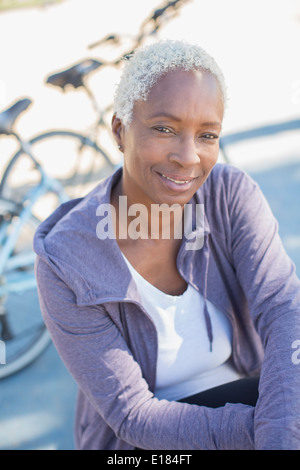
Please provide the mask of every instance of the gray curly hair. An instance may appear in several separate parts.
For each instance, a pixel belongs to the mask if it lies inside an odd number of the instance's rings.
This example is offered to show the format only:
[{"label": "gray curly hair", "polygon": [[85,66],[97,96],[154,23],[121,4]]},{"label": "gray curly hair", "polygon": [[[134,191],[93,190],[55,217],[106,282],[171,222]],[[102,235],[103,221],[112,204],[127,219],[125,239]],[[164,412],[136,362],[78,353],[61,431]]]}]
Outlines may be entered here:
[{"label": "gray curly hair", "polygon": [[140,100],[146,100],[151,89],[161,76],[167,72],[178,69],[185,70],[199,69],[208,71],[214,76],[219,84],[225,107],[227,98],[225,80],[222,72],[214,59],[204,50],[200,46],[189,44],[183,41],[175,40],[160,41],[137,50],[125,60],[125,66],[123,70],[119,84],[117,86],[114,99],[114,111],[117,116],[126,125],[130,124],[132,118],[134,103]]}]

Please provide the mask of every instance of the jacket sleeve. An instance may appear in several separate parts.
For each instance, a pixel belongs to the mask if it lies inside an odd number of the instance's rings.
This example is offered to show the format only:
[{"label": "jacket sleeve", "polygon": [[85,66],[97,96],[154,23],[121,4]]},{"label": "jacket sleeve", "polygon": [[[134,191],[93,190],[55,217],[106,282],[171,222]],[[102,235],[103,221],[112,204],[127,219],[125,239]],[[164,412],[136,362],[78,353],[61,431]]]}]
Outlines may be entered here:
[{"label": "jacket sleeve", "polygon": [[253,429],[254,409],[248,405],[236,404],[214,409],[158,399],[154,397],[142,375],[140,367],[133,357],[120,331],[110,318],[103,306],[80,307],[76,305],[74,294],[45,261],[38,257],[36,265],[36,273],[42,313],[55,345],[63,361],[80,388],[95,410],[120,439],[135,447],[146,449],[192,450],[197,449],[253,449],[254,443]]},{"label": "jacket sleeve", "polygon": [[264,359],[262,367],[259,390],[259,399],[255,409],[255,449],[300,449],[300,366],[295,349],[300,343],[300,282],[296,275],[294,264],[286,253],[278,233],[278,225],[258,185],[249,177],[243,173],[235,176],[229,205],[230,211],[232,235],[232,254],[237,277],[247,298],[254,325],[260,336],[264,349]]}]

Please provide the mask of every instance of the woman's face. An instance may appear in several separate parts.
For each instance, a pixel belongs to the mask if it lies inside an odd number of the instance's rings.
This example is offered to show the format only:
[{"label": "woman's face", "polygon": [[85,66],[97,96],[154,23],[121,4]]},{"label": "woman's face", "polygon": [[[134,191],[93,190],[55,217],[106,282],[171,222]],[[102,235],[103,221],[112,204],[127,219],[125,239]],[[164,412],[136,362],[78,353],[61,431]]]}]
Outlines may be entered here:
[{"label": "woman's face", "polygon": [[122,186],[122,193],[128,196],[130,201],[142,203],[146,205],[166,203],[170,205],[175,203],[183,205],[189,202],[193,195],[205,181],[216,162],[218,157],[220,134],[224,109],[222,97],[217,81],[210,73],[203,71],[172,71],[163,76],[151,90],[146,101],[139,101],[135,103],[132,122],[127,127],[117,118],[113,118],[113,131],[117,141],[124,153],[124,166]]}]

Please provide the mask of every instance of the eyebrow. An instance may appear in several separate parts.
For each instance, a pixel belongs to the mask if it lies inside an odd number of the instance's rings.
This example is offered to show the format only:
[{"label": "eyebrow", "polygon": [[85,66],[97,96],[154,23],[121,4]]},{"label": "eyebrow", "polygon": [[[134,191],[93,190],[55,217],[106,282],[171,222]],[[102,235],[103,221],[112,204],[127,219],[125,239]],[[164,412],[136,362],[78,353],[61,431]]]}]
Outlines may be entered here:
[{"label": "eyebrow", "polygon": [[[181,120],[181,118],[166,112],[161,113],[155,114],[149,117],[149,120],[162,117],[163,118],[168,118],[175,121],[180,122]],[[218,121],[211,121],[207,122],[201,123],[201,126],[207,126],[207,127],[211,126],[216,127],[216,126],[221,128],[222,126],[222,124]]]},{"label": "eyebrow", "polygon": [[153,115],[149,118],[150,120],[155,118],[164,117],[177,121],[181,121],[181,119],[180,118],[176,116],[166,112],[161,112],[163,113],[158,113]]}]

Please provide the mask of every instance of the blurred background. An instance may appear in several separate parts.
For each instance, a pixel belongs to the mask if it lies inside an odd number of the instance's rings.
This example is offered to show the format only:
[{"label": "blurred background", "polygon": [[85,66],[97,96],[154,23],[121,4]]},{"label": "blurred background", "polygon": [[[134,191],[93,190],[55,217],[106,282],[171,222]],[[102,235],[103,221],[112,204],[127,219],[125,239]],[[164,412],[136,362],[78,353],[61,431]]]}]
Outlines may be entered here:
[{"label": "blurred background", "polygon": [[[123,50],[108,42],[89,49],[103,37],[116,33],[125,37],[124,51],[130,44],[130,36],[137,33],[143,21],[168,2],[156,0],[111,0],[107,2],[100,0],[22,1],[0,0],[0,112],[20,97],[30,97],[33,101],[31,107],[18,119],[16,129],[26,139],[50,129],[71,129],[82,133],[95,121],[95,112],[85,92],[81,88],[63,91],[44,82],[47,76],[88,58],[99,60],[111,60]],[[224,0],[190,0],[182,3],[176,14],[163,23],[156,36],[147,40],[151,41],[161,38],[182,39],[199,44],[217,60],[224,73],[227,84],[229,100],[223,127],[224,135],[268,125],[280,125],[288,121],[300,119],[300,0],[254,0],[248,1]],[[36,361],[25,369],[0,381],[0,449],[73,449],[73,418],[76,395],[76,386],[61,362],[52,344]],[[227,149],[230,162],[248,172],[258,181],[278,220],[280,233],[287,251],[300,271],[300,128],[299,130],[240,142]],[[89,84],[102,108],[110,104],[121,68],[107,67],[96,71],[90,76]],[[0,172],[19,146],[12,137],[0,136]],[[108,136],[103,136],[103,143],[114,163],[119,163],[119,153]],[[51,163],[57,167],[63,156],[58,155]],[[225,160],[220,153],[220,162]]]}]

